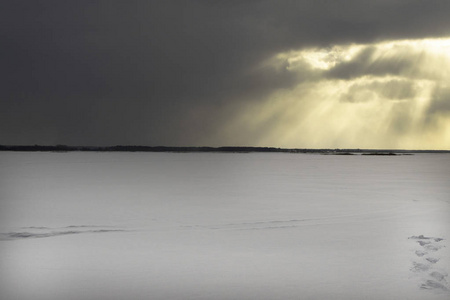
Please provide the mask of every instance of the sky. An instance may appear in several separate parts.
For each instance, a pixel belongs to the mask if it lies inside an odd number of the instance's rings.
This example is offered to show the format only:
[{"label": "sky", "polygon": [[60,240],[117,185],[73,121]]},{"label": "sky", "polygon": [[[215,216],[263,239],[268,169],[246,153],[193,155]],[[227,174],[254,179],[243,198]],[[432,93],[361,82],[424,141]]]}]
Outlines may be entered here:
[{"label": "sky", "polygon": [[220,146],[262,146],[299,148],[450,149],[450,1],[421,0],[277,1],[184,1],[2,0],[0,4],[0,145],[55,144],[77,145]]}]

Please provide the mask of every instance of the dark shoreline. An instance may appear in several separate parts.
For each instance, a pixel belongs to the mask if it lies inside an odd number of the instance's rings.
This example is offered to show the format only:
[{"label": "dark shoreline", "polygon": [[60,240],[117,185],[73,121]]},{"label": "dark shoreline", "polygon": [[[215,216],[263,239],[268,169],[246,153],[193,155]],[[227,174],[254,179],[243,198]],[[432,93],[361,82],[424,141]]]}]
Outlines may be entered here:
[{"label": "dark shoreline", "polygon": [[256,152],[263,153],[310,153],[325,154],[348,155],[358,154],[367,155],[404,155],[418,153],[450,153],[450,150],[403,150],[381,149],[303,149],[293,148],[293,149],[269,147],[179,147],[157,146],[125,146],[123,145],[98,147],[100,146],[78,146],[56,145],[47,146],[39,145],[0,145],[0,151],[42,152],[71,152],[75,151],[88,152],[184,152],[188,153],[195,152],[210,152],[233,153],[252,153]]}]

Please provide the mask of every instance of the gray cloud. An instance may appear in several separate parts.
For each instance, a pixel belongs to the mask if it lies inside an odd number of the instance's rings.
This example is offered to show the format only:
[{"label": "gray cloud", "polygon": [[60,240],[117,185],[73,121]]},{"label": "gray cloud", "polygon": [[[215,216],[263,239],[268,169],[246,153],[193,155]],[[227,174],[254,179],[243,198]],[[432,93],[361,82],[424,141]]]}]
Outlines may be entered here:
[{"label": "gray cloud", "polygon": [[438,86],[434,91],[432,97],[433,100],[428,108],[428,113],[432,115],[435,114],[450,114],[450,87],[448,86],[444,87]]},{"label": "gray cloud", "polygon": [[404,79],[394,79],[386,81],[375,80],[371,82],[355,83],[351,85],[348,89],[347,93],[343,95],[340,100],[344,101],[353,102],[364,101],[368,101],[371,99],[361,99],[361,97],[357,97],[362,93],[369,92],[378,97],[391,100],[405,100],[410,99],[415,97],[417,90],[417,88],[414,83],[415,82]]},{"label": "gray cloud", "polygon": [[[295,73],[256,67],[260,62],[280,52],[314,46],[321,47],[341,43],[364,43],[387,39],[428,37],[449,35],[450,21],[447,13],[450,9],[449,1],[280,1],[82,1],[15,1],[5,0],[0,3],[2,50],[0,57],[2,87],[0,98],[0,144],[125,144],[166,145],[197,144],[224,122],[228,106],[258,101],[276,89],[291,89],[298,80]],[[403,60],[366,64],[370,49],[357,60],[333,70],[330,76],[338,78],[348,78],[368,71],[378,75],[402,72],[412,62]]]},{"label": "gray cloud", "polygon": [[376,55],[380,52],[373,46],[369,46],[362,51],[353,59],[348,62],[344,62],[331,69],[327,75],[329,78],[344,79],[350,79],[368,75],[381,77],[389,75],[396,76],[418,77],[420,70],[415,70],[420,64],[420,60],[423,59],[422,53],[409,53],[406,51],[400,51],[389,57],[380,57]]}]

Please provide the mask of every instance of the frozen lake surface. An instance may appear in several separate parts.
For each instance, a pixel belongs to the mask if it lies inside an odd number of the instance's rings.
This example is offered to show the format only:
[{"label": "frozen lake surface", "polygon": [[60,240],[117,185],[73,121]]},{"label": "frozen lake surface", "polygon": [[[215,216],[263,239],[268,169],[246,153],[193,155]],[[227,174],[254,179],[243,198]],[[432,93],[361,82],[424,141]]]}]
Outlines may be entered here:
[{"label": "frozen lake surface", "polygon": [[246,154],[192,153],[24,153],[2,152],[0,158],[0,299],[311,299],[450,299],[450,154],[419,154],[404,156],[383,156],[252,153]]}]

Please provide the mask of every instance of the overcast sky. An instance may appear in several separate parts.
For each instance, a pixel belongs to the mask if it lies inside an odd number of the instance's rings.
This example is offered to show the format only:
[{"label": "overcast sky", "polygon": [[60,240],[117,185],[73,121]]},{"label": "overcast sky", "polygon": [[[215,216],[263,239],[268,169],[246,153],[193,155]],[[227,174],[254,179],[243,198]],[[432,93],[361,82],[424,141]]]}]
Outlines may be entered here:
[{"label": "overcast sky", "polygon": [[1,0],[0,5],[0,76],[0,144],[136,145],[199,146],[267,146],[297,148],[379,148],[450,149],[450,1],[402,1],[398,0],[350,1],[108,1],[41,1]]}]

